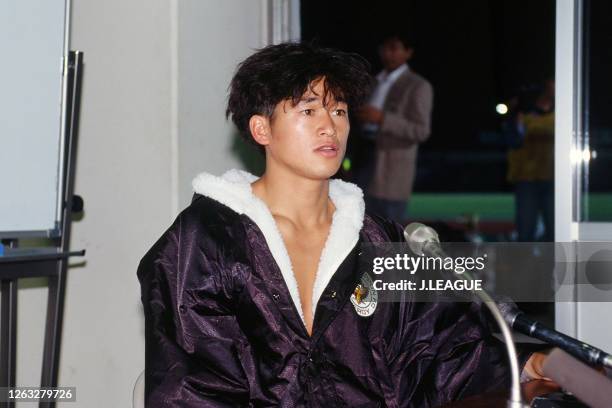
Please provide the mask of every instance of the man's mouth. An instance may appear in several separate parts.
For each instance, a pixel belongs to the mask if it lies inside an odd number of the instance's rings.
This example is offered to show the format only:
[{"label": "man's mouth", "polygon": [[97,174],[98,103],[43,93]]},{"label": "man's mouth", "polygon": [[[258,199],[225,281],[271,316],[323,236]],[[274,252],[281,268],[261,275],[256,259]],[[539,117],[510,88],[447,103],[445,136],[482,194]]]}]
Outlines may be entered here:
[{"label": "man's mouth", "polygon": [[334,151],[334,152],[338,151],[338,146],[333,144],[327,144],[314,149],[317,151]]}]

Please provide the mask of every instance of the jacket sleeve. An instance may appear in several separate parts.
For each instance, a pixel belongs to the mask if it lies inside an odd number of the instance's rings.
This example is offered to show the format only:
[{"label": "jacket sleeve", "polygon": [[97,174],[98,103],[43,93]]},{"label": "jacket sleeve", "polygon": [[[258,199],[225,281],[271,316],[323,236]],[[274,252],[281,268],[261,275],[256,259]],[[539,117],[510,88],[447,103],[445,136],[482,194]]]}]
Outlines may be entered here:
[{"label": "jacket sleeve", "polygon": [[[398,331],[397,336],[389,343],[396,349],[391,354],[390,364],[393,375],[396,379],[402,407],[434,407],[475,395],[496,390],[507,390],[510,386],[510,372],[507,355],[503,343],[491,335],[487,314],[480,306],[473,303],[445,303],[413,303],[407,307],[403,316],[405,328],[411,328],[410,331]],[[518,347],[519,351],[519,368],[522,370],[532,351]]]},{"label": "jacket sleeve", "polygon": [[[397,328],[392,333],[387,342],[387,356],[392,377],[396,380],[397,392],[403,407],[433,407],[462,399],[468,396],[500,389],[508,389],[510,385],[510,369],[504,344],[492,334],[496,328],[495,323],[486,306],[470,302],[412,302],[408,301],[397,304]],[[517,346],[519,365],[521,372],[531,354],[542,346]],[[391,241],[403,241],[402,228],[398,223],[391,223]]]},{"label": "jacket sleeve", "polygon": [[[193,232],[181,235],[181,216],[149,251],[140,262],[137,273],[141,284],[142,300],[145,318],[145,406],[149,408],[232,407],[249,406],[249,394],[248,383],[237,355],[237,322],[219,299],[224,297],[225,277],[220,273],[214,272],[215,264],[207,260],[196,244]],[[203,299],[194,301],[194,293],[202,293]],[[206,287],[213,288],[211,292],[204,291]],[[193,286],[194,278],[198,284]]]},{"label": "jacket sleeve", "polygon": [[428,139],[431,131],[431,115],[433,104],[433,88],[428,82],[424,81],[417,86],[407,102],[403,103],[403,109],[399,112],[395,112],[385,111],[383,121],[381,127],[381,133],[389,134],[394,138],[401,139],[413,143],[422,143]]}]

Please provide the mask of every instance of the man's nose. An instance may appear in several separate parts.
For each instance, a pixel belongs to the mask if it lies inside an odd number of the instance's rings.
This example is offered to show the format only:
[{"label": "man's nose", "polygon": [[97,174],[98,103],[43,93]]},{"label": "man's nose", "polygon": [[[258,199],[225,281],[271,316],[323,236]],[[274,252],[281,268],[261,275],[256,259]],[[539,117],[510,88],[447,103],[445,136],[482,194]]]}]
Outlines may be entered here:
[{"label": "man's nose", "polygon": [[319,125],[319,134],[322,135],[331,135],[335,134],[336,130],[336,126],[331,114],[329,111],[325,110],[325,114],[323,115],[322,116],[321,121]]}]

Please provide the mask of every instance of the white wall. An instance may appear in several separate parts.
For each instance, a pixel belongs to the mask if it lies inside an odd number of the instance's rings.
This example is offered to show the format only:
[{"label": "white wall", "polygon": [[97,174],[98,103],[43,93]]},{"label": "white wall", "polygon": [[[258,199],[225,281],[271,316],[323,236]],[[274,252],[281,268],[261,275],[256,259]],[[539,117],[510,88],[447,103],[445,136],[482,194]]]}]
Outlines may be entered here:
[{"label": "white wall", "polygon": [[75,0],[73,4],[72,27],[72,49],[83,50],[85,63],[75,191],[85,199],[85,217],[73,225],[72,249],[86,248],[86,267],[71,268],[68,280],[61,362],[60,383],[77,387],[77,407],[126,407],[131,405],[131,389],[144,361],[143,333],[144,327],[139,297],[139,287],[135,273],[139,259],[172,219],[171,208],[172,191],[170,150],[171,146],[170,95],[170,33],[169,2],[162,0],[109,0],[103,1]]},{"label": "white wall", "polygon": [[189,181],[198,173],[205,170],[217,175],[232,167],[245,167],[238,152],[249,152],[237,137],[235,129],[224,117],[228,84],[236,68],[236,64],[263,45],[263,2],[250,0],[235,1],[219,0],[180,0],[178,12],[178,77],[179,181],[179,208],[189,204],[192,194]]},{"label": "white wall", "polygon": [[[71,267],[69,271],[60,367],[60,385],[77,387],[77,403],[58,404],[67,407],[130,407],[134,380],[144,367],[144,326],[136,268],[141,257],[172,221],[177,211],[187,205],[191,196],[190,180],[199,171],[219,172],[242,163],[235,155],[232,126],[225,121],[223,114],[228,83],[237,62],[263,43],[266,36],[261,28],[266,1],[239,0],[73,0],[71,48],[83,51],[85,63],[75,192],[85,199],[85,216],[73,224],[72,249],[87,249],[86,265]],[[37,385],[40,380],[46,289],[43,280],[23,280],[19,296],[18,385]]]}]

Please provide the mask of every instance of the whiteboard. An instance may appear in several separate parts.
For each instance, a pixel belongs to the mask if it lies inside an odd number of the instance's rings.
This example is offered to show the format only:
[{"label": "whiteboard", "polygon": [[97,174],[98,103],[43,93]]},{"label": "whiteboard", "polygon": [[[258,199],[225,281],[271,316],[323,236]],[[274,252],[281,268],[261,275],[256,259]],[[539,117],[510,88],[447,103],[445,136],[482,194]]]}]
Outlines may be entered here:
[{"label": "whiteboard", "polygon": [[60,172],[60,149],[62,120],[62,67],[65,44],[65,32],[66,0],[0,0],[0,178],[0,236],[7,237],[45,235],[56,228],[59,221],[58,203]]}]

